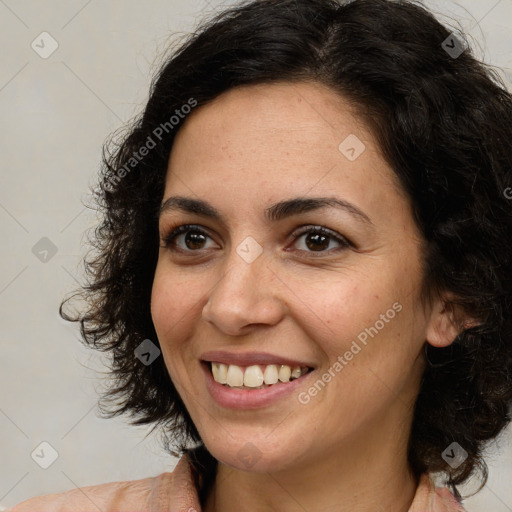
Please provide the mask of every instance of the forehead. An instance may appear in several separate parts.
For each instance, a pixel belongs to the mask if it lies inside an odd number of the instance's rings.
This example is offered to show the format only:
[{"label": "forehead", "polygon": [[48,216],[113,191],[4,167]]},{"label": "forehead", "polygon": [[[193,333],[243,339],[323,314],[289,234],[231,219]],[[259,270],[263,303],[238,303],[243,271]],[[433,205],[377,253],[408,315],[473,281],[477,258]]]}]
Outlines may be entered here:
[{"label": "forehead", "polygon": [[350,132],[357,132],[363,137],[369,137],[367,127],[359,120],[355,110],[349,102],[326,86],[314,82],[282,83],[252,85],[234,88],[222,94],[209,103],[198,108],[190,115],[178,133],[176,144],[180,139],[194,137],[198,139],[206,135],[205,143],[197,147],[199,151],[208,149],[206,143],[212,146],[219,145],[219,150],[227,150],[231,141],[239,143],[238,148],[250,148],[262,142],[269,148],[272,141],[277,146],[292,147],[309,141],[308,146],[317,145],[336,152],[338,144]]},{"label": "forehead", "polygon": [[[176,137],[170,157],[165,196],[173,192],[217,197],[219,201],[236,195],[267,202],[282,199],[284,191],[289,196],[349,194],[354,202],[365,200],[386,206],[385,195],[402,195],[395,174],[382,157],[378,146],[369,130],[348,101],[327,87],[313,82],[250,85],[233,89],[222,94],[209,103],[195,109],[186,120]],[[345,152],[352,147],[356,151],[351,154]]]}]

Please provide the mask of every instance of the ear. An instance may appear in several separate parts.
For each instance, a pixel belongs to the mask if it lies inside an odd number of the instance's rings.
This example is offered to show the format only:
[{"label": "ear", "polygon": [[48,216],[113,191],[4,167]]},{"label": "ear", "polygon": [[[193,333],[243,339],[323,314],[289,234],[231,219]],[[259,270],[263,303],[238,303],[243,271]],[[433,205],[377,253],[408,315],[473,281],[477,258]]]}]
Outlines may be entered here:
[{"label": "ear", "polygon": [[477,321],[469,317],[463,312],[461,308],[455,305],[446,303],[447,296],[437,299],[434,303],[427,328],[426,337],[426,341],[431,345],[438,348],[449,346],[461,332],[468,328],[478,325]]}]

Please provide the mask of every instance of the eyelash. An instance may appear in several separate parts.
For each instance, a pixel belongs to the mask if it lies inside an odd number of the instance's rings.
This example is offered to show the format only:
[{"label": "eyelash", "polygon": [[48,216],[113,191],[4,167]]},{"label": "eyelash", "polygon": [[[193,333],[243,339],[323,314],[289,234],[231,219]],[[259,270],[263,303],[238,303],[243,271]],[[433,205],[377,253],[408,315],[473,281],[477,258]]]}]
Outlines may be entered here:
[{"label": "eyelash", "polygon": [[[349,248],[354,246],[348,239],[336,233],[321,226],[308,226],[299,232],[292,233],[293,240],[294,242],[303,235],[312,233],[324,235],[340,244],[339,248],[322,251],[307,251],[299,250],[299,252],[306,252],[314,256],[328,254]],[[181,225],[175,228],[171,228],[170,232],[162,239],[164,247],[175,252],[193,253],[202,251],[200,249],[195,251],[193,250],[176,248],[173,243],[175,239],[181,234],[189,232],[189,231],[198,233],[206,237],[211,238],[208,233],[195,225],[185,224],[187,225]]]}]

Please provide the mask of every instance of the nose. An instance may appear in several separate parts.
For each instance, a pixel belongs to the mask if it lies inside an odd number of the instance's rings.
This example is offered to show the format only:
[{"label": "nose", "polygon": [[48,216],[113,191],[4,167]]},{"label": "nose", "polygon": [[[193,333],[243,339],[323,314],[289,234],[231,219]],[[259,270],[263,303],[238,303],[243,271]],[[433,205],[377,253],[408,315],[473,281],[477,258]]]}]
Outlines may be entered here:
[{"label": "nose", "polygon": [[210,323],[225,334],[233,336],[244,334],[249,326],[260,324],[267,326],[276,325],[284,315],[286,308],[286,303],[279,291],[285,289],[275,272],[269,265],[264,253],[250,263],[244,260],[234,249],[233,254],[228,263],[227,269],[214,286],[210,293],[209,298],[202,311],[204,320]]}]

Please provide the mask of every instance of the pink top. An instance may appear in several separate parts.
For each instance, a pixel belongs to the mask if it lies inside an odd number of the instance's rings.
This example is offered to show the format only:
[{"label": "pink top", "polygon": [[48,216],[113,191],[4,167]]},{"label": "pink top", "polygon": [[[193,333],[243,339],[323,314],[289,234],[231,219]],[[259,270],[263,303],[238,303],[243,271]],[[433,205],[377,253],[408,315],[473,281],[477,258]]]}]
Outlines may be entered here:
[{"label": "pink top", "polygon": [[[194,483],[193,469],[187,456],[183,454],[173,472],[166,472],[157,476],[139,480],[108,483],[74,489],[58,494],[53,494],[30,498],[10,509],[6,512],[174,512],[201,512],[198,493]],[[421,478],[409,512],[466,512],[448,488],[436,488],[429,476],[424,474]]]}]

